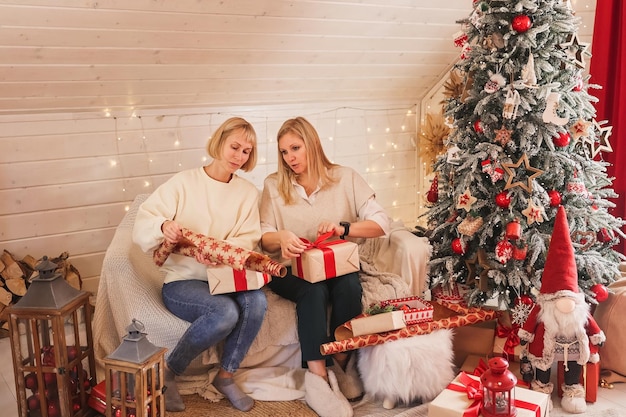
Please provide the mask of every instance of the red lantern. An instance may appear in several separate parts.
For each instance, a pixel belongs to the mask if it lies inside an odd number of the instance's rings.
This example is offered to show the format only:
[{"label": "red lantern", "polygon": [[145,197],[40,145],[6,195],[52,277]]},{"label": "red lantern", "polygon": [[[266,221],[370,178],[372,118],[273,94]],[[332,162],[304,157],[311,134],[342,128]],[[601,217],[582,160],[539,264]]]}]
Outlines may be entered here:
[{"label": "red lantern", "polygon": [[557,207],[561,204],[562,200],[562,196],[561,195],[558,191],[554,190],[551,190],[547,192],[550,200],[550,206],[553,207]]},{"label": "red lantern", "polygon": [[507,360],[501,357],[493,357],[488,362],[489,369],[482,374],[480,379],[483,387],[483,396],[481,413],[486,417],[513,417],[517,415],[517,411],[515,405],[515,392],[514,388],[517,383],[517,377],[511,372],[508,369],[509,364]]},{"label": "red lantern", "polygon": [[513,259],[521,261],[525,259],[526,259],[528,248],[528,246],[529,245],[525,244],[521,246],[513,245]]},{"label": "red lantern", "polygon": [[557,136],[553,137],[553,143],[558,147],[565,147],[569,145],[571,137],[569,133],[567,132],[562,132]]},{"label": "red lantern", "polygon": [[519,220],[520,219],[515,218],[512,222],[508,223],[506,227],[506,232],[505,234],[508,239],[515,240],[519,239],[521,236],[521,226]]},{"label": "red lantern", "polygon": [[594,284],[590,289],[594,294],[597,301],[600,302],[606,301],[607,298],[608,300],[608,294],[609,296],[608,290],[605,285],[599,284]]},{"label": "red lantern", "polygon": [[532,22],[529,16],[525,15],[518,15],[513,18],[513,19],[511,24],[513,29],[514,30],[519,33],[523,33],[527,31],[531,28],[532,24]]},{"label": "red lantern", "polygon": [[500,207],[505,209],[509,207],[511,200],[508,194],[508,192],[501,192],[496,195],[495,199],[496,205]]},{"label": "red lantern", "polygon": [[457,254],[464,254],[466,249],[466,245],[463,241],[463,240],[459,238],[454,238],[451,244],[451,245],[453,252]]}]

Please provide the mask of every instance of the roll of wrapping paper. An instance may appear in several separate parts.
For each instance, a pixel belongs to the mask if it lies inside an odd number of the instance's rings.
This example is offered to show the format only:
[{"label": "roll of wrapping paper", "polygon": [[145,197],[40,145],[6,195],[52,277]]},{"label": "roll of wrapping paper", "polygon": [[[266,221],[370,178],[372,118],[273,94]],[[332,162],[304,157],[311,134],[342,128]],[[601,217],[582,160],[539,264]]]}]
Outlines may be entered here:
[{"label": "roll of wrapping paper", "polygon": [[182,228],[183,239],[175,244],[164,241],[153,253],[153,259],[157,266],[162,266],[165,262],[171,253],[178,254],[195,258],[200,254],[205,260],[219,264],[230,266],[234,269],[239,270],[247,269],[267,273],[273,276],[282,277],[286,276],[286,267],[280,263],[263,254],[236,246],[227,241],[219,240]]},{"label": "roll of wrapping paper", "polygon": [[459,303],[437,302],[430,301],[434,308],[434,316],[433,321],[410,325],[404,328],[382,333],[358,336],[353,337],[349,321],[336,329],[335,334],[336,340],[321,345],[320,350],[323,355],[328,355],[357,349],[368,346],[373,346],[400,339],[430,333],[439,329],[453,328],[496,319],[501,312],[494,310],[488,310],[476,307],[468,307]]}]

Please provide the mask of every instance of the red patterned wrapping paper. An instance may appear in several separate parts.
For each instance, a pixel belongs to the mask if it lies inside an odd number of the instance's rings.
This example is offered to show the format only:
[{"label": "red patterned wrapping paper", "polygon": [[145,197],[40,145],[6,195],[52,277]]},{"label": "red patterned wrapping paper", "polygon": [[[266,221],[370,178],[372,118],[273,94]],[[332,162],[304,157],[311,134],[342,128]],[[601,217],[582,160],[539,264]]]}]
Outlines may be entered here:
[{"label": "red patterned wrapping paper", "polygon": [[236,270],[227,266],[221,266],[223,267],[207,268],[207,275],[209,287],[211,294],[221,294],[259,289],[271,281],[271,275],[257,271],[247,270]]},{"label": "red patterned wrapping paper", "polygon": [[172,244],[165,241],[153,252],[153,260],[157,266],[162,266],[171,253],[179,254],[195,258],[200,253],[205,260],[228,266],[236,270],[243,270],[245,269],[267,273],[274,276],[285,277],[287,268],[283,265],[260,253],[235,246],[228,242],[215,239],[183,228],[183,240],[176,244]]},{"label": "red patterned wrapping paper", "polygon": [[299,238],[307,245],[307,249],[299,257],[292,259],[292,273],[296,276],[313,283],[355,272],[360,271],[360,263],[357,244],[343,240],[338,239],[334,240],[327,240],[334,235],[330,232],[318,237],[315,242],[311,242],[303,238]]},{"label": "red patterned wrapping paper", "polygon": [[407,337],[411,337],[423,334],[427,334],[439,329],[452,328],[493,320],[498,317],[499,312],[495,310],[486,310],[475,307],[468,307],[463,304],[439,302],[433,302],[433,321],[409,325],[405,328],[388,332],[353,337],[349,322],[339,326],[335,332],[335,341],[320,345],[320,350],[323,355],[328,355],[358,349],[363,347],[377,345]]}]

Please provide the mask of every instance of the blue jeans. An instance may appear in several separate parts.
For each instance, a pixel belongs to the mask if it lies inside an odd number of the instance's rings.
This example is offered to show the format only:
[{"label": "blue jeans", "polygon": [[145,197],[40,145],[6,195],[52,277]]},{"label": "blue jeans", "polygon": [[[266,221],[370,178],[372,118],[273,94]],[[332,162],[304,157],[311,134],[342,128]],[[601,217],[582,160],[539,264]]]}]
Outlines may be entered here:
[{"label": "blue jeans", "polygon": [[164,284],[162,290],[163,301],[168,310],[178,317],[191,323],[191,324],[167,358],[167,366],[174,374],[179,375],[183,373],[191,361],[205,350],[223,341],[225,342],[220,367],[231,373],[237,370],[261,327],[267,306],[266,296],[262,290],[255,290],[216,295],[210,294],[208,282],[199,280],[183,280]]}]

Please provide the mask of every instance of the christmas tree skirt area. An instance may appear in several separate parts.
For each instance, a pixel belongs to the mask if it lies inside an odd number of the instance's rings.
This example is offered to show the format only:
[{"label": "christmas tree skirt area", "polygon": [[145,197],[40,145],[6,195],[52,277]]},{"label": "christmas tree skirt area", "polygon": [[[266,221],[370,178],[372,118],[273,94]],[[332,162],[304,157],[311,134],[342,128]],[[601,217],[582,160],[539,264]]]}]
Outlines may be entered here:
[{"label": "christmas tree skirt area", "polygon": [[[166,417],[207,417],[211,416],[230,417],[240,416],[245,417],[317,417],[316,413],[303,401],[255,401],[255,406],[248,412],[242,412],[234,409],[228,401],[224,399],[218,402],[211,402],[202,398],[198,394],[182,396],[187,409],[183,412],[166,413]],[[382,407],[382,401],[374,401],[364,400],[353,404],[355,417],[427,417],[427,404],[417,405],[411,407],[397,407],[391,410],[387,410]]]},{"label": "christmas tree skirt area", "polygon": [[[182,396],[186,406],[185,412],[166,413],[166,417],[211,417],[215,416],[226,417],[314,417],[318,415],[302,401],[256,401],[253,409],[248,412],[242,412],[233,408],[227,400],[223,400],[214,403],[206,400],[196,394]],[[381,401],[372,401],[365,400],[354,404],[354,417],[428,417],[428,404],[417,405],[413,407],[399,407],[389,410],[383,409]],[[626,417],[626,410],[612,408],[597,403],[589,404],[584,417]],[[565,417],[574,415],[564,411],[560,408],[558,396],[553,395],[554,407],[550,414],[551,417]]]}]

